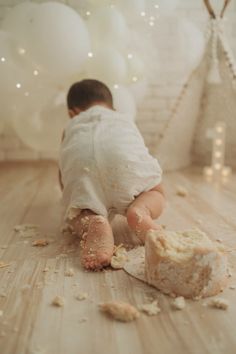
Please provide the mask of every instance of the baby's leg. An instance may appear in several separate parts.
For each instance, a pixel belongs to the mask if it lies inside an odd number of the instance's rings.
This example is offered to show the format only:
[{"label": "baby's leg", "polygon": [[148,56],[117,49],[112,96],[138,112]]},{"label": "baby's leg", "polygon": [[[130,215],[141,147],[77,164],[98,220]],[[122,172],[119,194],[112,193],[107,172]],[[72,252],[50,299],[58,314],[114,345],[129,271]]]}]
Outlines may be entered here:
[{"label": "baby's leg", "polygon": [[165,204],[165,199],[163,189],[161,185],[158,185],[149,191],[141,193],[134,201],[129,207],[126,214],[128,223],[131,229],[134,230],[138,237],[145,243],[145,236],[147,231],[151,229],[160,229],[160,226],[153,221],[158,218],[161,214],[164,208]]},{"label": "baby's leg", "polygon": [[76,219],[73,224],[74,229],[77,234],[81,236],[82,256],[82,265],[87,269],[95,270],[100,269],[110,264],[111,259],[113,252],[114,246],[114,242],[112,230],[110,225],[107,219],[103,216],[97,215],[92,212],[88,210],[84,210]]}]

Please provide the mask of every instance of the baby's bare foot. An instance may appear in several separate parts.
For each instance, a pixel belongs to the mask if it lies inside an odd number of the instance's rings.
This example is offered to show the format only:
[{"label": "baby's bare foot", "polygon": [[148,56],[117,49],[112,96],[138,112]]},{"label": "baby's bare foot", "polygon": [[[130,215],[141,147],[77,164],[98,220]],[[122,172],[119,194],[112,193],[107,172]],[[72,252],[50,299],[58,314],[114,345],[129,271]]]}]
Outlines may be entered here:
[{"label": "baby's bare foot", "polygon": [[93,270],[97,270],[109,265],[112,257],[114,246],[114,242],[112,230],[110,225],[104,217],[96,215],[88,216],[89,220],[89,224],[88,231],[83,234],[82,241],[82,264],[86,269]]},{"label": "baby's bare foot", "polygon": [[161,230],[162,226],[157,224],[145,210],[137,209],[138,208],[133,208],[128,211],[127,215],[127,219],[128,223],[131,228],[135,233],[141,242],[144,244],[145,242],[147,232],[151,230]]}]

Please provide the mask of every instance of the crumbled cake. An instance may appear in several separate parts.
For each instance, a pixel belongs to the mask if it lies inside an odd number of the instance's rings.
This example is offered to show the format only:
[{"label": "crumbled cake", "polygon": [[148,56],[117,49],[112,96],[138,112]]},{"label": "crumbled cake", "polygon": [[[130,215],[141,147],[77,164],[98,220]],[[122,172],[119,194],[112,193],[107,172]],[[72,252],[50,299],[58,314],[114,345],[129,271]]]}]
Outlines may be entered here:
[{"label": "crumbled cake", "polygon": [[207,304],[209,306],[214,308],[223,310],[227,310],[229,305],[228,301],[222,298],[213,298],[215,299],[211,299]]},{"label": "crumbled cake", "polygon": [[53,297],[55,298],[53,299],[51,304],[58,307],[63,307],[65,303],[64,298],[60,296],[56,295],[58,296]]},{"label": "crumbled cake", "polygon": [[185,302],[185,298],[182,296],[178,296],[180,297],[176,297],[172,302],[172,307],[177,310],[181,310],[185,308],[186,304]]},{"label": "crumbled cake", "polygon": [[74,269],[73,268],[69,268],[69,269],[65,271],[64,275],[70,277],[74,276],[75,274]]},{"label": "crumbled cake", "polygon": [[105,303],[99,305],[101,311],[102,311],[106,313],[111,317],[116,320],[124,322],[129,322],[137,319],[140,315],[138,310],[133,306],[127,303],[118,301],[113,301]]},{"label": "crumbled cake", "polygon": [[32,242],[32,246],[41,247],[47,246],[49,243],[46,239],[37,239],[39,240],[35,240]]},{"label": "crumbled cake", "polygon": [[84,292],[81,292],[75,296],[76,299],[80,301],[83,300],[87,299],[88,297],[88,293]]},{"label": "crumbled cake", "polygon": [[181,186],[177,186],[176,193],[176,195],[183,197],[189,196],[187,195],[189,194],[187,189],[185,187]]},{"label": "crumbled cake", "polygon": [[127,260],[127,252],[125,248],[121,246],[119,246],[115,248],[114,253],[111,260],[111,267],[115,269],[122,269]]},{"label": "crumbled cake", "polygon": [[156,287],[164,293],[175,296],[183,296],[186,298],[191,298],[211,296],[221,292],[224,287],[227,283],[227,256],[223,249],[219,249],[218,244],[211,241],[205,233],[197,229],[179,232],[160,230],[152,230],[147,233],[145,248],[145,275],[148,283]]},{"label": "crumbled cake", "polygon": [[156,315],[161,312],[161,310],[159,306],[158,305],[158,300],[154,300],[153,302],[145,304],[143,304],[139,306],[139,310],[145,313],[150,316]]}]

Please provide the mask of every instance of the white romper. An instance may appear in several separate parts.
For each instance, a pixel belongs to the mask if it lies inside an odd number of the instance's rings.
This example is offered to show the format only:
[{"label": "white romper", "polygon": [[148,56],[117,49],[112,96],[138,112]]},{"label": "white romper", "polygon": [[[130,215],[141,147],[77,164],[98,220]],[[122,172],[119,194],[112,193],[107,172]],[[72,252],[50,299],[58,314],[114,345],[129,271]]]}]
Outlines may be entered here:
[{"label": "white romper", "polygon": [[116,213],[124,215],[129,205],[141,192],[149,190],[161,182],[162,171],[157,160],[150,155],[145,145],[142,137],[135,124],[128,115],[122,114],[102,106],[96,105],[81,113],[77,116],[70,120],[66,127],[64,139],[61,145],[59,163],[64,188],[63,193],[63,203],[65,214],[65,219],[70,219],[69,215],[75,211],[78,215],[82,209],[89,209],[98,214],[107,217]]}]

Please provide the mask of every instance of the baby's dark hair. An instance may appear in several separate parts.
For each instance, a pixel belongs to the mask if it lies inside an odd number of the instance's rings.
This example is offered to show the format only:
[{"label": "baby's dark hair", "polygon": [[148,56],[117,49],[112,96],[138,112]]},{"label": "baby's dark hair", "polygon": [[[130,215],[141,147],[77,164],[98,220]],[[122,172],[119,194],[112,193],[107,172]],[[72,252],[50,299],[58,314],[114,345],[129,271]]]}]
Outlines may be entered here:
[{"label": "baby's dark hair", "polygon": [[97,80],[89,79],[84,79],[84,80],[74,83],[70,88],[67,95],[67,103],[68,109],[73,109],[77,107],[82,110],[85,110],[95,103],[105,103],[109,108],[113,108],[113,100],[111,92],[107,86],[103,83]]}]

